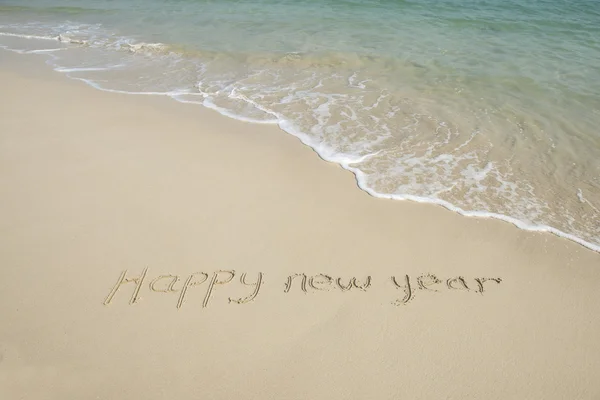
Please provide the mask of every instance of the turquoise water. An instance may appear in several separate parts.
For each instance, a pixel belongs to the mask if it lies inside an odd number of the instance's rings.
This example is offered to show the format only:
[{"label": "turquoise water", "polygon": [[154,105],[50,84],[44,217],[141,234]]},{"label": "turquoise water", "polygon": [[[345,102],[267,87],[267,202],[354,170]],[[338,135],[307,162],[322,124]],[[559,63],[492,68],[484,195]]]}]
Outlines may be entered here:
[{"label": "turquoise water", "polygon": [[191,0],[169,1],[12,1],[0,0],[0,46],[16,51],[38,53],[57,70],[100,89],[134,93],[149,93],[210,107],[228,116],[256,123],[276,124],[316,150],[322,157],[354,172],[360,187],[376,196],[436,203],[466,215],[490,216],[507,220],[525,229],[550,231],[600,251],[600,0],[517,1],[513,0],[383,1],[302,0],[224,1]]}]

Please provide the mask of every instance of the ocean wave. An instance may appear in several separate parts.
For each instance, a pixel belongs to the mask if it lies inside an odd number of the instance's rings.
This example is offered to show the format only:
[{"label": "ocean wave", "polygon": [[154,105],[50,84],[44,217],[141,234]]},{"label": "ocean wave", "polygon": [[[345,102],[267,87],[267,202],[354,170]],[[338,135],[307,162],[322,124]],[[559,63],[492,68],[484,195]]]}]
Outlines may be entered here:
[{"label": "ocean wave", "polygon": [[[66,24],[44,32],[0,32],[0,37],[56,41],[82,53],[81,64],[69,59],[72,65],[66,65],[57,49],[25,49],[50,55],[54,69],[97,89],[124,94],[168,96],[179,102],[202,105],[229,117],[252,123],[275,124],[313,149],[326,161],[337,163],[355,175],[358,187],[375,197],[435,204],[466,216],[501,219],[525,230],[552,233],[600,252],[600,230],[593,222],[600,214],[579,188],[575,195],[570,182],[579,183],[589,167],[582,167],[568,177],[569,184],[546,179],[548,174],[564,174],[571,155],[567,152],[556,154],[563,147],[572,152],[594,147],[594,139],[580,134],[583,128],[568,119],[557,121],[561,128],[572,131],[574,143],[566,136],[552,136],[547,111],[531,110],[508,92],[502,101],[480,104],[486,93],[475,90],[499,83],[473,78],[468,87],[460,80],[439,81],[440,77],[453,75],[442,66],[420,64],[391,58],[339,53],[289,53],[283,54],[214,52],[141,41],[104,32],[98,25]],[[546,92],[531,80],[510,90],[526,90],[540,97]],[[587,185],[589,193],[600,193],[600,189]],[[588,207],[583,214],[578,207],[582,204]]]}]

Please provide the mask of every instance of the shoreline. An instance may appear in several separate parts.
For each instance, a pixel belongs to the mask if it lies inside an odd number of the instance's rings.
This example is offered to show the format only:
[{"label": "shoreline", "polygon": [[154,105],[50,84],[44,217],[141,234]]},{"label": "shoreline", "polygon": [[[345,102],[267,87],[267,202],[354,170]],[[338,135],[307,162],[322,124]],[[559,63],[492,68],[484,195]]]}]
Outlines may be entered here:
[{"label": "shoreline", "polygon": [[[207,104],[202,101],[190,101],[176,98],[187,93],[167,92],[131,92],[104,88],[100,85],[86,78],[71,77],[67,74],[73,69],[58,70],[52,67],[52,70],[59,73],[68,79],[80,81],[93,88],[104,92],[128,95],[163,96],[182,104],[192,104],[216,112],[224,117],[247,123],[262,125],[275,125],[285,134],[295,137],[304,145],[308,147],[318,155],[321,160],[335,164],[352,173],[359,189],[376,198],[400,201],[408,201],[439,206],[465,217],[491,219],[499,220],[513,225],[519,229],[532,232],[548,233],[573,242],[600,254],[600,244],[593,243],[573,234],[562,231],[554,226],[533,224],[512,216],[486,211],[468,211],[445,200],[406,194],[391,194],[381,193],[365,185],[365,174],[359,169],[351,166],[357,161],[345,160],[338,157],[329,157],[323,152],[318,150],[319,144],[302,132],[297,132],[292,126],[284,127],[284,125],[290,125],[288,121],[279,119],[264,121],[255,120],[235,115],[213,104]],[[45,55],[41,53],[23,53],[12,50],[0,48],[2,50],[16,53],[20,55]],[[41,40],[61,40],[45,37],[35,37]],[[14,34],[17,38],[26,36]],[[360,159],[371,157],[368,155]]]},{"label": "shoreline", "polygon": [[594,398],[600,394],[600,320],[597,315],[600,254],[555,235],[525,231],[499,220],[471,218],[428,204],[378,199],[355,187],[354,175],[334,164],[321,162],[317,154],[274,127],[245,123],[217,115],[211,110],[154,96],[133,96],[99,91],[40,66],[36,57],[0,52],[0,83],[4,89],[0,111],[0,235],[0,389],[0,397],[33,399],[142,397],[146,399],[197,398],[427,399]]}]

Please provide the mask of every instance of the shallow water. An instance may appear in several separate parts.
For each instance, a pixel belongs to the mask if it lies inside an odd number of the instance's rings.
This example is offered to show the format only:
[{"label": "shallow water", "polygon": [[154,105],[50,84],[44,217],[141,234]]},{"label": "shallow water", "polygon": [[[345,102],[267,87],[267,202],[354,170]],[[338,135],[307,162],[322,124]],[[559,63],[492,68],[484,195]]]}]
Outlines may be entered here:
[{"label": "shallow water", "polygon": [[13,50],[39,52],[56,69],[104,90],[170,95],[176,100],[201,104],[229,116],[253,122],[277,124],[315,149],[324,159],[338,163],[355,173],[360,187],[377,196],[437,203],[464,214],[500,217],[527,229],[548,230],[600,251],[600,3],[596,1],[516,1],[512,0],[384,1],[299,0],[229,1],[186,0],[174,1],[40,1],[17,2],[0,0],[0,45]]}]

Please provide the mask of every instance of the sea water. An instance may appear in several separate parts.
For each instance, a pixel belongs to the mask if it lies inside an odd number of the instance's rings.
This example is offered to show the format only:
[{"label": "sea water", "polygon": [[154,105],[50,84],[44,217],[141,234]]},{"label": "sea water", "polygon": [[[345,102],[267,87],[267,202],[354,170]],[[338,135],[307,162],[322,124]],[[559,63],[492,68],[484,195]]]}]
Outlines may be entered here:
[{"label": "sea water", "polygon": [[338,164],[355,173],[359,187],[375,196],[437,203],[462,214],[502,218],[524,229],[550,231],[600,251],[600,0],[209,0],[0,0],[0,46],[18,52],[39,53],[57,70],[102,90],[170,96],[175,100],[209,107],[227,116],[254,123],[275,124],[313,148],[324,159]]}]

